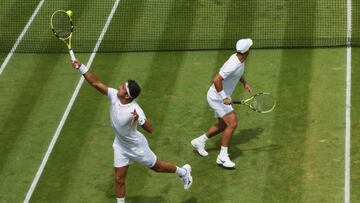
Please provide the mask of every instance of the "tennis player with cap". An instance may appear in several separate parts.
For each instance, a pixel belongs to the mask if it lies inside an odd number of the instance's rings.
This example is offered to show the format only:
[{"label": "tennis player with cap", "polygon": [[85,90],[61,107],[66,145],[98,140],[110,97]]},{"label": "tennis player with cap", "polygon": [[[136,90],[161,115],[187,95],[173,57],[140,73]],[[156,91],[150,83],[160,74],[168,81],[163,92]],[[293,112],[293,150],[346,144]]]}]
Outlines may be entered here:
[{"label": "tennis player with cap", "polygon": [[215,75],[213,82],[207,93],[207,99],[208,103],[215,113],[215,116],[218,120],[218,122],[208,129],[206,133],[191,141],[192,146],[196,149],[201,156],[206,156],[209,154],[205,149],[205,144],[207,140],[223,131],[223,136],[221,142],[221,149],[219,155],[217,156],[216,163],[226,168],[235,168],[235,163],[230,160],[228,153],[228,148],[234,131],[237,126],[238,122],[236,114],[233,109],[232,105],[231,96],[239,80],[243,85],[244,89],[251,94],[252,89],[243,76],[245,68],[245,61],[250,51],[250,47],[254,44],[251,39],[239,39],[236,44],[236,49],[237,53],[234,53],[222,66],[218,74]]},{"label": "tennis player with cap", "polygon": [[151,123],[146,117],[143,111],[135,99],[139,96],[141,89],[135,80],[129,80],[116,89],[108,87],[101,82],[96,77],[85,65],[81,64],[78,60],[74,60],[72,64],[74,68],[78,69],[88,82],[101,93],[109,97],[110,107],[110,119],[111,125],[116,135],[113,143],[114,157],[116,195],[118,203],[125,202],[125,177],[129,167],[133,162],[137,162],[157,172],[161,172],[174,173],[178,174],[184,185],[184,189],[188,189],[191,187],[193,180],[191,174],[191,167],[188,163],[182,167],[178,167],[174,164],[158,160],[156,156],[150,148],[144,135],[136,129],[139,124],[147,133],[152,133],[152,127]]}]

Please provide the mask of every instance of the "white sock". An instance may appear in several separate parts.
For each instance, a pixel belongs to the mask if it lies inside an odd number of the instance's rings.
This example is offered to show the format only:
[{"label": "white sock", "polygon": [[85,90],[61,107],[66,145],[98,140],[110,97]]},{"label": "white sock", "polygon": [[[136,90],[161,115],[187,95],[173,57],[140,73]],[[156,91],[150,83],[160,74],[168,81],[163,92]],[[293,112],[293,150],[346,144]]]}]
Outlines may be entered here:
[{"label": "white sock", "polygon": [[123,198],[117,198],[117,203],[125,203],[125,197],[121,197]]},{"label": "white sock", "polygon": [[183,168],[181,168],[177,166],[176,167],[176,174],[178,174],[180,176],[184,176],[185,175],[187,171]]},{"label": "white sock", "polygon": [[206,135],[207,134],[204,134],[200,136],[199,139],[200,141],[204,143],[209,139]]},{"label": "white sock", "polygon": [[228,156],[228,147],[221,146],[220,155],[222,157]]}]

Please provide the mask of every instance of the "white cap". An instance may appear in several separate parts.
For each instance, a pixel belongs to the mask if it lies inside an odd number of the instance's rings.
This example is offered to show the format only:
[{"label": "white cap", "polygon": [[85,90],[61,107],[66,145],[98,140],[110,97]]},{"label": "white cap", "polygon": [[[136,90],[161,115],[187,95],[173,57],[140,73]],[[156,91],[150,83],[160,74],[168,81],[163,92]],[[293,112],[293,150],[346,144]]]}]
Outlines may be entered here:
[{"label": "white cap", "polygon": [[253,45],[253,41],[249,38],[247,39],[242,39],[238,40],[236,44],[236,48],[237,52],[243,53],[247,52],[252,45]]}]

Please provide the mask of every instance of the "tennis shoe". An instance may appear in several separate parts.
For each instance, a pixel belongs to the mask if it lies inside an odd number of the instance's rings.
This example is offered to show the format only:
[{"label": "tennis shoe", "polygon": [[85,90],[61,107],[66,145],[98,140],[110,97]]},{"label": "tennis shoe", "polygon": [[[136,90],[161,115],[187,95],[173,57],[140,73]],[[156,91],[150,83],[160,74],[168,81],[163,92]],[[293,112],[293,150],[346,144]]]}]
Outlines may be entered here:
[{"label": "tennis shoe", "polygon": [[222,156],[218,155],[216,161],[217,164],[221,165],[226,168],[235,168],[235,163],[231,161],[229,157],[227,156]]},{"label": "tennis shoe", "polygon": [[196,138],[192,140],[191,143],[192,145],[197,151],[202,157],[203,155],[203,157],[208,155],[208,153],[205,149],[205,143],[200,141],[198,138]]},{"label": "tennis shoe", "polygon": [[186,170],[186,174],[184,176],[180,176],[180,178],[184,185],[184,189],[186,189],[186,190],[190,188],[193,182],[193,179],[191,175],[191,166],[189,164],[185,164],[182,168]]}]

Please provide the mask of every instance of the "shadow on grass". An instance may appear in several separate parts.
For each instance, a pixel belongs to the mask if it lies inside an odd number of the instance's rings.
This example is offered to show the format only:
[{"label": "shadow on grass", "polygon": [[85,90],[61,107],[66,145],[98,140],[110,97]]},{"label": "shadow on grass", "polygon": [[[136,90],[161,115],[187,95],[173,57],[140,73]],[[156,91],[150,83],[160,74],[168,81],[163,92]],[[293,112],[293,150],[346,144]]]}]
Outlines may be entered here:
[{"label": "shadow on grass", "polygon": [[[233,145],[242,144],[246,143],[252,140],[253,139],[259,139],[259,137],[258,136],[262,134],[264,131],[264,129],[259,127],[260,128],[255,128],[243,129],[238,132],[238,133],[233,135],[230,145],[233,146]],[[219,146],[221,145],[221,141],[219,140],[218,144]]]},{"label": "shadow on grass", "polygon": [[198,200],[194,197],[192,197],[186,200],[181,202],[182,203],[198,203]]},{"label": "shadow on grass", "polygon": [[[259,136],[264,132],[264,128],[252,128],[248,129],[243,129],[238,132],[238,133],[233,135],[230,145],[229,150],[230,157],[234,159],[240,156],[243,152],[250,151],[256,152],[269,151],[273,151],[281,149],[281,145],[272,144],[253,148],[245,149],[241,149],[236,145],[243,144],[249,142],[254,139],[259,139]],[[206,149],[208,152],[213,151],[219,151],[220,149],[221,143],[221,139],[219,139],[216,144],[217,147],[210,148]],[[197,153],[196,149],[195,151],[194,149],[194,153]]]},{"label": "shadow on grass", "polygon": [[139,195],[140,196],[126,197],[126,201],[128,202],[139,203],[163,203],[165,202],[164,198],[160,196],[156,196],[152,197]]},{"label": "shadow on grass", "polygon": [[243,149],[240,151],[254,151],[258,152],[265,151],[273,151],[278,150],[282,148],[281,145],[271,144],[269,145],[267,145],[259,147],[251,148],[247,149]]}]

